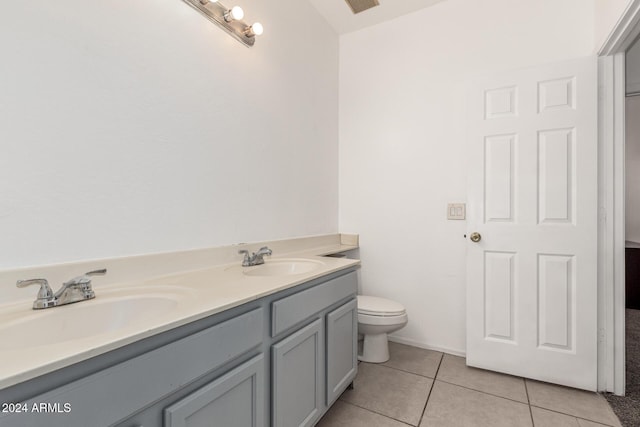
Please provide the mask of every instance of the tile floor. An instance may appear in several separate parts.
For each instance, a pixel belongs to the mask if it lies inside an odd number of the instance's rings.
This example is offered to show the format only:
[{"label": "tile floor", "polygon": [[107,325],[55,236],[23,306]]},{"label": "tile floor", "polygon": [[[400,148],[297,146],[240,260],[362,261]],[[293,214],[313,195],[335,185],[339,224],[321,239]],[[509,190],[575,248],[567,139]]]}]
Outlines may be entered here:
[{"label": "tile floor", "polygon": [[597,394],[468,367],[463,358],[390,342],[391,359],[384,364],[360,363],[353,390],[347,390],[320,421],[317,427],[404,427],[408,426],[425,427],[521,427],[574,427],[621,426],[605,399]]}]

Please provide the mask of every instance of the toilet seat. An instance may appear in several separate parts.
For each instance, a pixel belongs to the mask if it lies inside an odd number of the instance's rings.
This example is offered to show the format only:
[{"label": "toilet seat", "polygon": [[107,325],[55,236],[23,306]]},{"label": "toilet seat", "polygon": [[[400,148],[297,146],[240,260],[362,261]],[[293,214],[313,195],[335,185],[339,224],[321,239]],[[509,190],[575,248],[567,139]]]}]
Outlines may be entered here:
[{"label": "toilet seat", "polygon": [[406,311],[403,305],[395,301],[377,297],[370,296],[358,295],[357,300],[358,314],[374,317],[400,317],[404,315],[406,316]]},{"label": "toilet seat", "polygon": [[358,313],[358,323],[361,324],[376,326],[386,326],[406,324],[408,320],[408,317],[406,313],[398,315],[392,316],[380,316]]}]

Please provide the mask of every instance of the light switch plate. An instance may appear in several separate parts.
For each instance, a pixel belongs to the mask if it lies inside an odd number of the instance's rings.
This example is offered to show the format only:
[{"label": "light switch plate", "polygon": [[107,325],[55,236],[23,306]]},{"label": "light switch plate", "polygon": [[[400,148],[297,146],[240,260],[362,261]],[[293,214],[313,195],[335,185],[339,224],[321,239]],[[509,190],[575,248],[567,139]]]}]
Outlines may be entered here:
[{"label": "light switch plate", "polygon": [[466,214],[466,205],[463,203],[449,203],[447,206],[447,220],[465,220]]}]

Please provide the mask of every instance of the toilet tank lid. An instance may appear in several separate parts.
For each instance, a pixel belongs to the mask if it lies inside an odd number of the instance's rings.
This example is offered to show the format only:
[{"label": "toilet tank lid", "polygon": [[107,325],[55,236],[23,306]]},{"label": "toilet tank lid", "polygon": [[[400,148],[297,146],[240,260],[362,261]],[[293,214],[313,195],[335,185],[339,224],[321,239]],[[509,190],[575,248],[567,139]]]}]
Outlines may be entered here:
[{"label": "toilet tank lid", "polygon": [[385,316],[401,315],[406,312],[404,306],[398,302],[378,297],[359,295],[357,297],[358,312],[362,314]]}]

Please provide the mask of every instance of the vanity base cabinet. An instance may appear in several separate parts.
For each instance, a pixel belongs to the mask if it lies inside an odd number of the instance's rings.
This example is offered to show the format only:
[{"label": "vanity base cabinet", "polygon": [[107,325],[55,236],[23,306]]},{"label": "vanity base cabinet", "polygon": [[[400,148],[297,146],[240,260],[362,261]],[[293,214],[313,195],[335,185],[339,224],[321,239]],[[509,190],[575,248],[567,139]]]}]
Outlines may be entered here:
[{"label": "vanity base cabinet", "polygon": [[357,371],[357,300],[352,300],[327,314],[326,321],[326,344],[327,372],[326,403],[329,407],[352,382],[356,375]]},{"label": "vanity base cabinet", "polygon": [[[245,358],[258,353],[263,340],[265,312],[264,308],[256,308],[246,313],[240,314],[183,338],[138,356],[24,401],[29,408],[42,404],[56,404],[63,408],[68,405],[68,412],[56,413],[31,411],[24,413],[0,414],[0,426],[21,427],[89,427],[112,426],[163,399],[176,399],[191,391],[188,387],[207,376],[218,376],[230,370]],[[147,418],[151,413],[143,413]]]},{"label": "vanity base cabinet", "polygon": [[272,347],[272,427],[302,427],[313,426],[354,379],[357,372],[357,326],[356,277],[354,272],[275,301],[272,305],[272,334],[276,338],[287,335]]},{"label": "vanity base cabinet", "polygon": [[208,427],[215,425],[230,427],[264,427],[264,360],[263,356],[259,355],[223,376],[182,399],[164,410],[164,427]]},{"label": "vanity base cabinet", "polygon": [[273,427],[302,427],[313,426],[319,417],[323,408],[322,401],[322,377],[323,349],[322,322],[320,318],[312,323],[272,346],[272,409]]},{"label": "vanity base cabinet", "polygon": [[0,401],[26,404],[30,407],[35,403],[70,404],[69,413],[24,413],[0,414],[0,426],[23,427],[286,427],[313,426],[354,378],[356,370],[355,347],[357,343],[356,272],[351,269],[316,279],[154,336],[0,391]]}]

